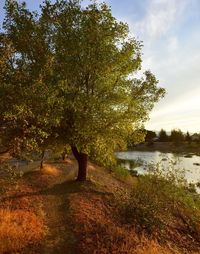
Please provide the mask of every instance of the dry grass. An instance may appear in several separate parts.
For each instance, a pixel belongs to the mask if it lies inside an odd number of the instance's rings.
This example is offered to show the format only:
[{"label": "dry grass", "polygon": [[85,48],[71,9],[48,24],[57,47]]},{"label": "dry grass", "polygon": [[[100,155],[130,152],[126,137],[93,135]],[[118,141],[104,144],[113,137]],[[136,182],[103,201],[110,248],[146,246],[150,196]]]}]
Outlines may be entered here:
[{"label": "dry grass", "polygon": [[31,244],[35,244],[41,241],[42,238],[44,237],[45,227],[42,220],[32,212],[19,210],[0,209],[0,244],[1,242],[0,249],[0,253],[12,253],[20,250]]},{"label": "dry grass", "polygon": [[149,239],[144,236],[140,236],[135,233],[134,229],[122,226],[115,221],[112,217],[112,210],[105,203],[105,199],[100,195],[89,193],[86,195],[80,195],[74,194],[72,198],[73,202],[71,203],[71,207],[73,215],[73,219],[74,231],[76,236],[78,240],[78,253],[83,254],[152,254],[165,254],[180,253],[173,251],[168,247],[164,247],[160,245],[155,241]]},{"label": "dry grass", "polygon": [[63,161],[61,161],[61,163],[69,165],[74,165],[74,163],[75,161],[71,159],[68,158]]},{"label": "dry grass", "polygon": [[61,173],[61,172],[58,168],[54,166],[49,164],[45,164],[42,170],[41,171],[42,174],[47,175],[55,176],[55,177],[60,175]]},{"label": "dry grass", "polygon": [[46,228],[42,214],[41,208],[42,198],[34,194],[37,190],[23,180],[25,179],[22,179],[8,183],[6,180],[4,186],[5,192],[1,195],[0,206],[0,253],[22,253],[27,247],[31,249],[31,246],[37,246],[40,244],[46,233]]},{"label": "dry grass", "polygon": [[[59,193],[64,193],[62,182],[73,179],[76,172],[74,164],[71,160],[69,160],[63,163],[45,163],[42,171],[39,170],[39,162],[37,167],[34,167],[34,171],[25,173],[23,177],[11,180],[1,178],[0,186],[3,190],[0,200],[0,254],[3,253],[44,254],[44,248],[46,252],[61,248],[67,233],[65,229],[65,225],[60,222],[65,220],[65,212],[60,211],[60,207],[62,203],[62,198]],[[52,195],[48,195],[48,191],[52,191]],[[55,252],[59,254],[64,252]]]},{"label": "dry grass", "polygon": [[2,153],[4,154],[0,154],[0,162],[5,162],[13,158],[12,157],[9,153]]},{"label": "dry grass", "polygon": [[142,254],[181,254],[178,250],[172,249],[169,246],[163,247],[160,245],[154,240],[149,240],[144,238],[144,239],[143,243],[136,247],[135,252],[133,253]]},{"label": "dry grass", "polygon": [[84,254],[167,254],[196,254],[200,253],[198,241],[189,237],[188,231],[180,231],[178,234],[178,229],[181,230],[181,226],[175,221],[172,229],[170,226],[171,232],[166,239],[160,240],[159,233],[150,236],[141,231],[139,235],[134,228],[134,225],[128,225],[121,223],[117,214],[116,206],[114,204],[117,197],[117,202],[121,199],[130,188],[130,184],[121,181],[115,178],[105,170],[90,164],[89,169],[90,178],[94,186],[91,188],[87,183],[86,191],[73,194],[70,198],[70,205],[72,216],[73,231],[77,239],[77,253]]}]

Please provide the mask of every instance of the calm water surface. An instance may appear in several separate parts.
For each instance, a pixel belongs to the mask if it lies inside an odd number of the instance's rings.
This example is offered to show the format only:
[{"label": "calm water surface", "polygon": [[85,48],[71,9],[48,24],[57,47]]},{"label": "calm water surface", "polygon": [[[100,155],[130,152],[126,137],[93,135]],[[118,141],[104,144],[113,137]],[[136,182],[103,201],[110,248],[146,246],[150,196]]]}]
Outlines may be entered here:
[{"label": "calm water surface", "polygon": [[[179,155],[171,153],[164,153],[157,151],[153,152],[137,151],[129,151],[125,152],[117,152],[115,156],[119,159],[125,160],[124,165],[126,168],[130,169],[130,161],[140,160],[141,164],[143,165],[135,168],[134,169],[138,171],[139,174],[144,174],[145,172],[145,167],[149,164],[155,164],[159,163],[162,167],[163,168],[167,170],[167,168],[172,167],[173,167],[174,170],[179,169],[184,169],[185,171],[185,177],[189,183],[195,183],[200,181],[200,156],[192,155],[191,154],[191,158],[187,158],[182,155]],[[174,165],[172,166],[172,162],[173,162]]]}]

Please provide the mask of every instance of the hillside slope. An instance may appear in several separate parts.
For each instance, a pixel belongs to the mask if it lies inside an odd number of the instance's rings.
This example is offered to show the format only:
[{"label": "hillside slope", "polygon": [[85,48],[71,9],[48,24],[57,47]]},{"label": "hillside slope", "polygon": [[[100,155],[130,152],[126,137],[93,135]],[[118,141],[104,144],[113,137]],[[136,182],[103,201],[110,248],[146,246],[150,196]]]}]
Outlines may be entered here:
[{"label": "hillside slope", "polygon": [[88,181],[84,183],[79,183],[74,181],[76,173],[77,165],[75,161],[71,160],[66,160],[65,162],[49,163],[45,165],[43,170],[40,172],[36,166],[35,171],[26,173],[21,177],[16,177],[12,179],[4,177],[1,178],[1,191],[0,212],[1,216],[0,233],[0,242],[3,243],[0,249],[0,253],[36,253],[47,254],[51,253],[62,254],[90,254],[97,253],[101,254],[120,253],[156,254],[179,253],[200,253],[200,243],[197,238],[193,238],[190,234],[183,231],[181,234],[175,227],[171,233],[171,238],[162,240],[155,235],[151,237],[144,232],[136,233],[135,227],[123,224],[119,218],[118,207],[129,194],[131,187],[138,180],[134,178],[126,180],[119,179],[110,171],[90,163]]}]

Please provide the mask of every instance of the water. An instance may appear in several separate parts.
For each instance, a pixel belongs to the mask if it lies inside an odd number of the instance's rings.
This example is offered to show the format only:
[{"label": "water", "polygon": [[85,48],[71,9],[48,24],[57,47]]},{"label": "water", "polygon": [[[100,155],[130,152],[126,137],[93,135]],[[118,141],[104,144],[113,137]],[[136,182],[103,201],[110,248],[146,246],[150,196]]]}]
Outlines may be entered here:
[{"label": "water", "polygon": [[116,157],[124,161],[123,164],[126,168],[130,169],[131,167],[131,161],[136,161],[138,160],[142,165],[135,168],[133,170],[137,170],[138,174],[144,174],[146,165],[151,164],[155,164],[159,163],[162,167],[162,168],[167,169],[172,163],[173,161],[173,168],[174,170],[179,169],[180,171],[180,169],[185,171],[185,179],[190,183],[195,183],[200,182],[200,156],[193,155],[189,158],[184,157],[184,155],[179,155],[171,153],[164,153],[157,151],[152,152],[140,151],[129,151],[125,152],[118,152],[116,153]]}]

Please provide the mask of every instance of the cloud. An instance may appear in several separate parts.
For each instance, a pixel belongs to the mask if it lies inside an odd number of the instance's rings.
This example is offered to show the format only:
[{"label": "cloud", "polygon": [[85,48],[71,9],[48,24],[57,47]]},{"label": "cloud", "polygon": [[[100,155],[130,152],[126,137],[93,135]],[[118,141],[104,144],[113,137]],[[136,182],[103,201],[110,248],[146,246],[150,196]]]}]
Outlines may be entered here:
[{"label": "cloud", "polygon": [[173,36],[169,38],[168,41],[168,49],[169,53],[173,52],[174,54],[174,51],[178,49],[179,41],[178,43],[178,38],[174,36]]},{"label": "cloud", "polygon": [[197,11],[200,7],[199,0],[149,0],[145,6],[145,15],[138,20],[132,20],[131,29],[136,34],[144,41],[143,56],[143,70],[147,69],[151,69],[152,71],[160,81],[160,85],[165,87],[167,91],[167,96],[160,102],[156,105],[153,111],[150,115],[150,121],[146,124],[146,128],[158,130],[162,128],[169,130],[173,128],[180,128],[185,131],[188,130],[193,132],[198,131],[200,124],[200,99],[199,101],[200,91],[199,87],[200,83],[200,51],[199,53],[200,37],[199,29],[200,21],[200,16]]},{"label": "cloud", "polygon": [[168,131],[174,128],[180,128],[184,131],[188,130],[194,132],[199,131],[200,121],[199,114],[200,116],[200,103],[199,99],[200,91],[199,87],[190,91],[183,93],[185,94],[180,94],[172,99],[170,95],[168,99],[168,103],[164,102],[162,106],[157,105],[153,111],[150,116],[150,121],[146,124],[146,128],[158,130],[162,128],[166,129]]},{"label": "cloud", "polygon": [[141,34],[143,38],[147,38],[152,40],[160,38],[161,36],[165,36],[170,30],[172,27],[178,24],[179,20],[181,20],[186,10],[189,3],[189,1],[187,0],[149,0],[148,4],[146,7],[146,14],[144,18],[135,25],[135,30],[136,34]]}]

